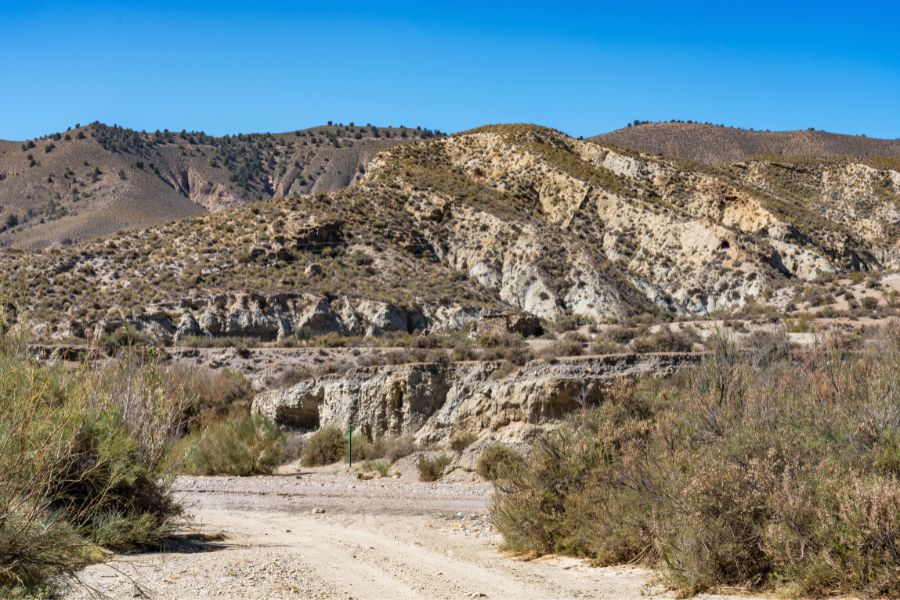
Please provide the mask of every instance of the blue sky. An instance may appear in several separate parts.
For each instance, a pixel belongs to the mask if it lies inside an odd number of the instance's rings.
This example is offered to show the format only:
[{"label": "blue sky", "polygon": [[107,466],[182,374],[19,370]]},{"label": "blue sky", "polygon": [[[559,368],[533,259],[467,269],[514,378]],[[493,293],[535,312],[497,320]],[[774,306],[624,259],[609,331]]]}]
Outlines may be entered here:
[{"label": "blue sky", "polygon": [[201,129],[213,134],[289,130],[333,121],[429,127],[452,132],[494,122],[535,122],[585,136],[616,128],[632,120],[692,119],[762,129],[816,128],[881,137],[900,138],[900,3],[855,1],[719,3],[683,2],[426,2],[219,2],[5,2],[0,5],[0,139],[24,139],[94,120],[145,129]]}]

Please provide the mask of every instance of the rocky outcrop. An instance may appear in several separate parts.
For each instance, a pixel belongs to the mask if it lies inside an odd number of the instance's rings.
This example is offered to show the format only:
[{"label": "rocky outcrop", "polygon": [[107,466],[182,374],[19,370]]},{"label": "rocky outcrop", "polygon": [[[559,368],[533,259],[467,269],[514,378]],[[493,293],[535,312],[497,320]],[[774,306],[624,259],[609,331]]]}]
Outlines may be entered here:
[{"label": "rocky outcrop", "polygon": [[346,296],[332,297],[307,294],[279,294],[267,296],[256,294],[223,294],[209,298],[187,299],[178,304],[150,306],[145,313],[117,319],[105,319],[92,323],[69,322],[64,331],[74,337],[102,338],[125,326],[163,344],[171,344],[190,337],[244,337],[266,341],[279,340],[294,336],[302,338],[330,333],[358,336],[373,336],[393,332],[422,332],[446,329],[459,329],[479,317],[481,311],[459,307],[428,307],[408,309],[390,303]]},{"label": "rocky outcrop", "polygon": [[310,430],[326,425],[349,426],[369,436],[411,434],[424,443],[440,442],[459,432],[490,433],[494,437],[511,440],[526,439],[540,429],[579,407],[601,401],[606,387],[617,378],[669,374],[680,366],[697,362],[701,355],[673,353],[570,358],[555,362],[533,361],[512,374],[503,375],[500,362],[424,363],[351,369],[344,374],[309,379],[289,388],[259,393],[253,401],[253,412],[268,416],[282,426]]}]

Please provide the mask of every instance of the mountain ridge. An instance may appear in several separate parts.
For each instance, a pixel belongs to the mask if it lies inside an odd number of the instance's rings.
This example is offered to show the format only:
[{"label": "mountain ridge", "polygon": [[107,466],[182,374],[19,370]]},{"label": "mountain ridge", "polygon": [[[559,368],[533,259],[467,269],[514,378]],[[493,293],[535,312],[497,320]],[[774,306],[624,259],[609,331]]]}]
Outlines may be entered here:
[{"label": "mountain ridge", "polygon": [[597,135],[590,139],[633,150],[710,164],[745,161],[755,157],[780,157],[790,158],[813,157],[855,157],[867,156],[900,157],[900,139],[872,138],[865,136],[834,133],[814,129],[779,131],[762,131],[702,123],[684,122],[650,122],[628,127]]},{"label": "mountain ridge", "polygon": [[900,171],[846,159],[786,162],[754,161],[721,166],[687,163],[572,138],[558,131],[529,125],[485,126],[457,135],[396,145],[378,154],[354,184],[328,193],[296,195],[246,204],[148,229],[120,232],[106,239],[36,252],[0,252],[3,289],[11,290],[20,323],[47,338],[94,337],[124,324],[167,340],[190,336],[285,337],[334,333],[361,335],[462,328],[487,310],[529,313],[548,321],[571,317],[613,322],[647,313],[655,318],[704,317],[757,307],[789,312],[824,294],[830,280],[854,274],[900,271]]},{"label": "mountain ridge", "polygon": [[97,123],[23,142],[0,142],[0,242],[25,247],[37,247],[101,237],[121,229],[157,225],[183,217],[219,210],[263,198],[333,190],[351,184],[377,152],[396,144],[440,135],[430,130],[348,125],[321,126],[279,134],[244,134],[216,137],[199,132],[139,131]]}]

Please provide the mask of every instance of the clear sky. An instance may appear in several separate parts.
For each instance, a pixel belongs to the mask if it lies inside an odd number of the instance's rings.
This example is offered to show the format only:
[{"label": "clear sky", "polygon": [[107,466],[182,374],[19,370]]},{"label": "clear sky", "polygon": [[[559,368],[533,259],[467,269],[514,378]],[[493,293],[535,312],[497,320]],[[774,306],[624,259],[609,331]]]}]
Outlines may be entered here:
[{"label": "clear sky", "polygon": [[96,120],[142,129],[199,129],[213,134],[291,130],[331,121],[431,127],[450,132],[494,122],[534,122],[586,136],[624,126],[629,120],[691,119],[761,129],[816,128],[881,137],[900,138],[900,2],[651,2],[456,2],[293,2],[167,1],[139,3],[123,1],[19,2],[0,2],[0,139],[24,139]]}]

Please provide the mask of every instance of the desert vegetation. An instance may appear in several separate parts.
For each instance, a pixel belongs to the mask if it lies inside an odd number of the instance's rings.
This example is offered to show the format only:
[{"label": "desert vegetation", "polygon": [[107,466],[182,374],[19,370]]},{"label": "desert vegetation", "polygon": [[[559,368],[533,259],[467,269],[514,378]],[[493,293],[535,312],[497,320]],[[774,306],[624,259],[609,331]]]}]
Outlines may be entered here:
[{"label": "desert vegetation", "polygon": [[[353,436],[352,447],[352,458],[354,462],[366,462],[373,466],[376,461],[382,461],[388,466],[416,451],[416,444],[411,435],[388,436],[373,438],[358,434]],[[300,456],[300,463],[305,466],[316,466],[329,465],[347,459],[348,449],[348,434],[334,425],[323,427],[303,441]],[[377,472],[382,468],[376,468]]]},{"label": "desert vegetation", "polygon": [[126,362],[97,375],[85,369],[42,365],[27,358],[21,341],[4,337],[0,341],[0,405],[4,416],[0,425],[0,596],[11,597],[33,593],[50,594],[62,578],[102,556],[100,548],[120,549],[159,544],[169,532],[181,510],[169,493],[170,472],[165,469],[167,452],[178,433],[182,418],[185,397],[172,388],[152,365]]},{"label": "desert vegetation", "polygon": [[889,597],[900,593],[900,466],[900,329],[895,323],[855,349],[827,339],[812,348],[791,351],[771,338],[753,352],[743,352],[723,338],[703,364],[662,382],[650,380],[616,387],[599,407],[579,412],[554,432],[542,438],[520,464],[499,476],[491,515],[510,550],[529,555],[559,552],[588,557],[597,564],[639,562],[660,568],[667,584],[687,594],[727,585],[772,590],[789,595],[858,594]]},{"label": "desert vegetation", "polygon": [[172,459],[180,472],[201,475],[229,475],[244,476],[260,474],[269,474],[281,463],[285,448],[285,436],[270,419],[256,415],[240,415],[236,414],[211,423],[181,440],[173,453]]},{"label": "desert vegetation", "polygon": [[429,456],[424,454],[419,456],[416,463],[420,481],[429,482],[433,482],[442,478],[446,468],[450,465],[452,461],[451,457],[445,454],[440,454],[433,456]]},{"label": "desert vegetation", "polygon": [[126,347],[117,358],[98,364],[45,364],[32,359],[22,338],[3,333],[0,326],[0,408],[4,416],[0,425],[0,597],[52,596],[59,585],[81,567],[103,558],[103,549],[122,550],[163,545],[179,521],[181,508],[169,492],[174,476],[180,473],[244,475],[269,472],[283,459],[284,435],[266,418],[249,415],[249,383],[239,375],[225,371],[217,372],[161,362],[152,350]]}]

